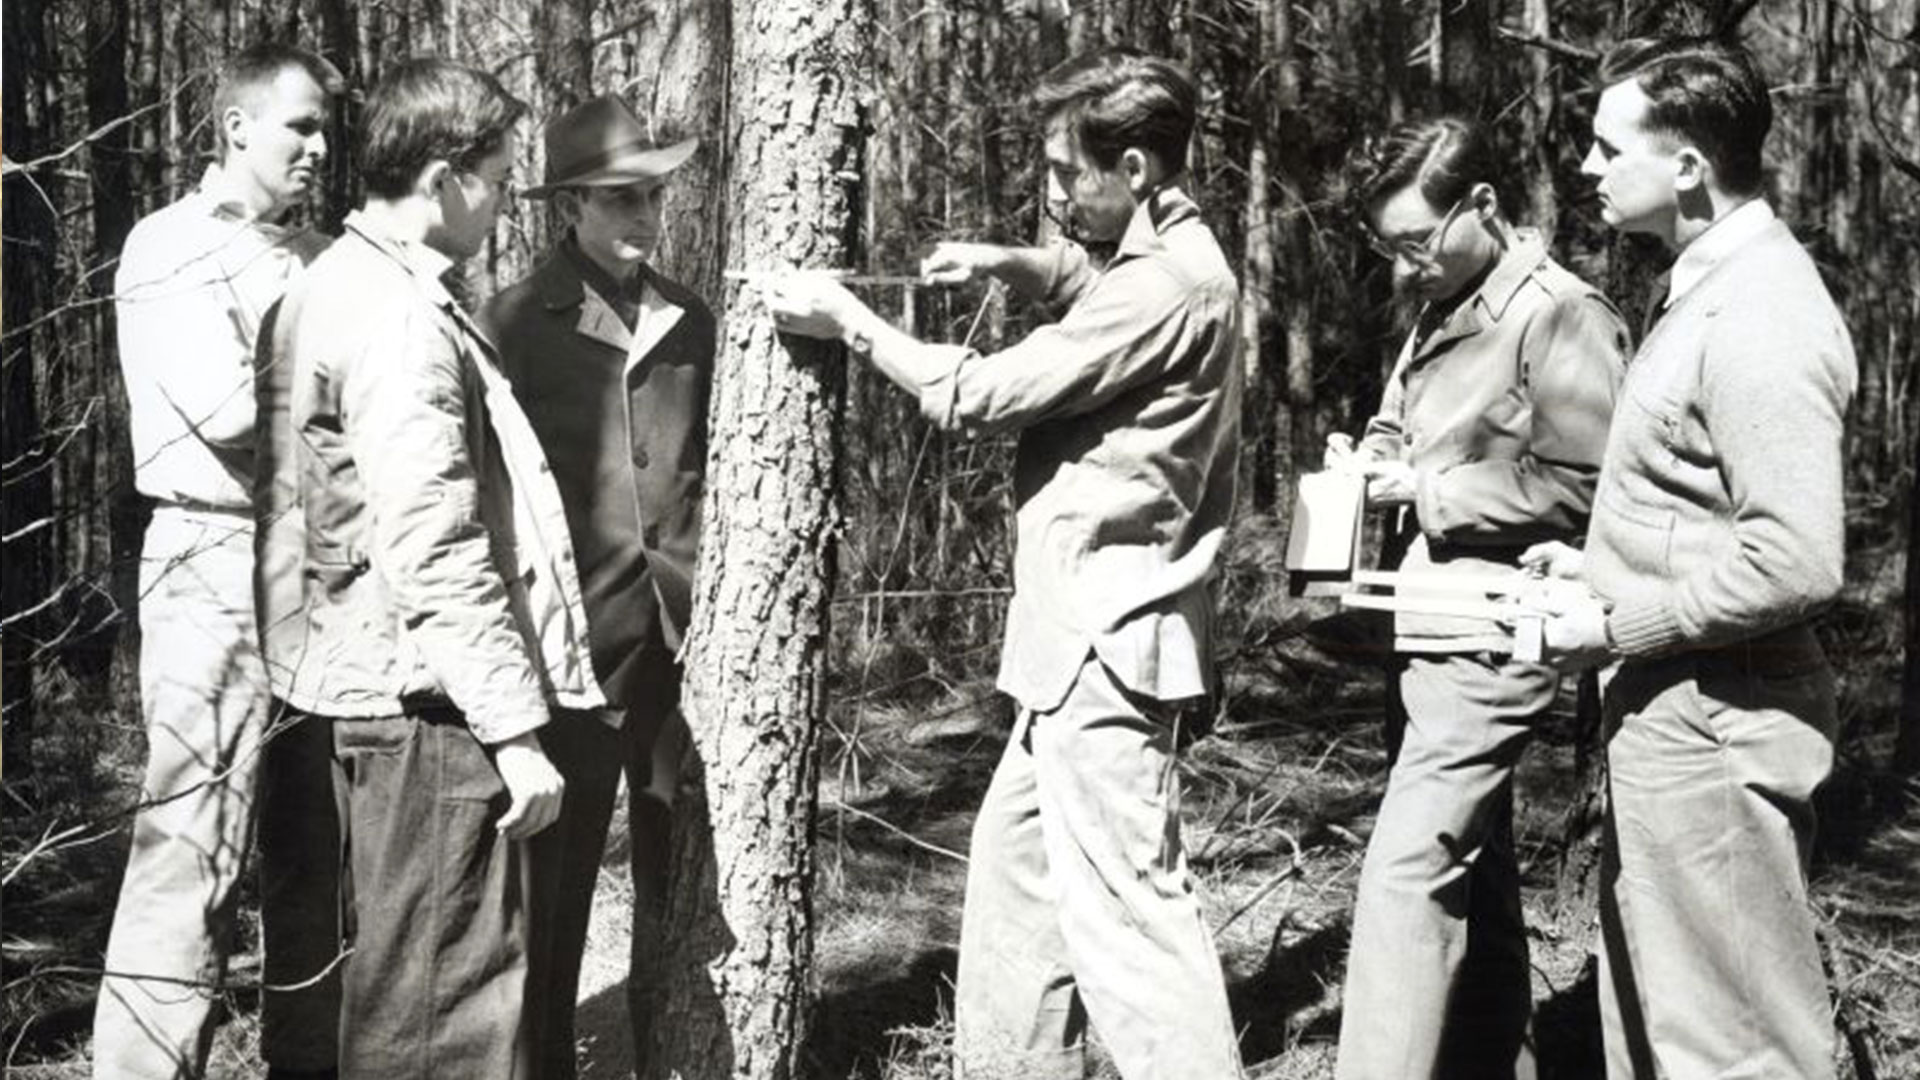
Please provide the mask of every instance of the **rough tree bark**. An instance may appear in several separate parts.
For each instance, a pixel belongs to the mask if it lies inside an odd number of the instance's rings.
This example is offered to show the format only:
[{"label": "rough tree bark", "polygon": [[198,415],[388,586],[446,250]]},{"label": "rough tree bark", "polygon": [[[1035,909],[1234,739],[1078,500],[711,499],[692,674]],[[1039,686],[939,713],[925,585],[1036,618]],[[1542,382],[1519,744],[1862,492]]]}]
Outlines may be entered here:
[{"label": "rough tree bark", "polygon": [[535,40],[539,43],[535,53],[535,65],[538,82],[547,96],[546,104],[552,115],[557,115],[594,95],[593,39],[591,29],[591,17],[594,0],[540,0],[534,11]]},{"label": "rough tree bark", "polygon": [[721,190],[727,159],[725,96],[726,64],[725,45],[729,36],[728,0],[658,0],[651,6],[651,32],[639,35],[632,69],[641,77],[633,92],[635,103],[666,129],[676,129],[700,138],[700,150],[676,172],[668,191],[667,221],[673,222],[663,238],[657,259],[662,269],[706,298],[721,296],[725,238],[720,215],[711,211],[711,198]]},{"label": "rough tree bark", "polygon": [[[712,844],[677,844],[666,926],[662,1011],[648,1056],[649,1077],[790,1079],[799,1073],[811,954],[812,827],[816,806],[816,728],[825,703],[828,595],[833,576],[835,508],[844,371],[837,347],[776,337],[751,286],[729,288],[716,383],[696,615],[686,653],[686,713],[693,737],[692,770],[675,815],[696,835],[703,825]],[[865,71],[872,40],[870,8],[861,0],[734,0],[728,95],[730,175],[726,206],[728,260],[744,266],[854,266],[862,140],[860,91],[846,73]]]}]

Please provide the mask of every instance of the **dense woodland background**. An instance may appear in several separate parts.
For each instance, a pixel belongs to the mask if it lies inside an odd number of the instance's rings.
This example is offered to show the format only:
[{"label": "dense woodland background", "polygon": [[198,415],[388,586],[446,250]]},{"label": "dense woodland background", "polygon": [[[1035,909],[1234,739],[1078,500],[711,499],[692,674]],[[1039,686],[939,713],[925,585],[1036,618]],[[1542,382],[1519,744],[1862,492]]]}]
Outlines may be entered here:
[{"label": "dense woodland background", "polygon": [[[1453,110],[1489,121],[1513,168],[1499,179],[1512,216],[1547,233],[1562,262],[1605,287],[1635,321],[1662,254],[1604,233],[1582,176],[1596,53],[1621,35],[1685,29],[1736,33],[1758,53],[1776,91],[1770,184],[1775,205],[1815,255],[1851,323],[1862,368],[1848,451],[1848,594],[1822,627],[1846,688],[1838,818],[1858,852],[1913,824],[1911,779],[1920,768],[1916,461],[1920,392],[1920,4],[1913,0],[1386,0],[1003,0],[875,0],[861,13],[876,28],[853,70],[855,113],[837,117],[861,152],[841,171],[852,210],[840,248],[873,272],[906,273],[939,238],[1026,242],[1043,233],[1039,140],[1022,96],[1040,71],[1075,51],[1120,42],[1185,61],[1205,90],[1193,160],[1195,193],[1242,277],[1249,372],[1241,524],[1222,586],[1230,635],[1217,726],[1226,745],[1304,710],[1331,708],[1326,679],[1368,682],[1365,666],[1327,667],[1326,604],[1289,600],[1274,573],[1294,470],[1315,465],[1326,432],[1357,429],[1373,407],[1407,314],[1392,301],[1386,272],[1330,197],[1331,175],[1353,140],[1397,120]],[[713,0],[188,0],[80,0],[4,5],[4,330],[0,332],[0,649],[4,649],[5,1040],[9,1055],[57,1055],[87,994],[140,752],[132,673],[137,552],[146,509],[135,493],[113,338],[112,273],[120,244],[136,219],[192,189],[215,146],[206,114],[214,64],[229,51],[267,37],[321,50],[361,89],[401,57],[438,52],[492,69],[543,118],[589,94],[611,90],[704,139],[701,154],[676,177],[662,267],[717,300],[729,296],[726,214],[728,130],[785,120],[778,104],[726,101],[729,30],[756,7]],[[1010,441],[976,442],[932,432],[881,378],[850,368],[840,442],[838,551],[825,774],[849,804],[878,765],[861,738],[882,705],[942,717],[986,704],[1011,562]],[[1028,315],[995,293],[882,290],[871,299],[923,336],[990,346],[1022,333]],[[1834,908],[1857,970],[1920,986],[1920,933],[1887,910],[1850,923]],[[555,235],[545,209],[520,203],[468,277],[476,298],[516,278]],[[1920,1043],[1870,979],[1850,1015],[1853,1063],[1920,1060]],[[335,113],[326,181],[306,212],[328,231],[360,197],[351,159],[359,106],[350,98]],[[1574,774],[1591,777],[1592,734],[1574,731]],[[523,183],[541,175],[539,140],[524,141]],[[820,57],[783,58],[802,73]]]}]

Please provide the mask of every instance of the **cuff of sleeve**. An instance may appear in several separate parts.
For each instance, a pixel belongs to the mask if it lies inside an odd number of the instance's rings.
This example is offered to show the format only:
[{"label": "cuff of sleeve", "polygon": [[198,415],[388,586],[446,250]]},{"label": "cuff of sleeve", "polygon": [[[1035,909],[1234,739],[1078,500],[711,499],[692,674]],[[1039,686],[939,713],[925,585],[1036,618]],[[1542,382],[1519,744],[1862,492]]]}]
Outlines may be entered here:
[{"label": "cuff of sleeve", "polygon": [[963,366],[979,354],[973,350],[956,350],[951,362],[946,364],[938,374],[922,383],[919,392],[919,404],[922,416],[939,429],[950,430],[957,426],[960,385],[959,376]]},{"label": "cuff of sleeve", "polygon": [[1448,512],[1446,500],[1442,499],[1438,490],[1439,472],[1429,469],[1414,469],[1414,509],[1421,531],[1431,543],[1443,541],[1449,528],[1454,524]]},{"label": "cuff of sleeve", "polygon": [[1607,617],[1606,628],[1617,650],[1624,655],[1635,656],[1651,655],[1670,650],[1684,642],[1684,635],[1676,617],[1664,602],[1653,600],[1615,607]]},{"label": "cuff of sleeve", "polygon": [[536,694],[530,700],[524,701],[513,698],[492,703],[485,711],[468,711],[466,719],[477,741],[489,746],[498,745],[544,726],[549,718],[549,710],[543,698]]}]

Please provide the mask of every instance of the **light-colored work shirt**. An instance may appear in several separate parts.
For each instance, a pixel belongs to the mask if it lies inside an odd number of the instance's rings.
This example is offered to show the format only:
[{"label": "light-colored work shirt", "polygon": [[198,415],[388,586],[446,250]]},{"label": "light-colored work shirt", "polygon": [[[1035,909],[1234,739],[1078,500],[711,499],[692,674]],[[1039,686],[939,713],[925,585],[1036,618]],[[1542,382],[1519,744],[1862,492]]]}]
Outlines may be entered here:
[{"label": "light-colored work shirt", "polygon": [[1017,525],[1014,583],[997,686],[1031,710],[1050,711],[1064,700],[1091,650],[1130,691],[1166,701],[1201,696],[1211,687],[1211,605],[1206,587],[1226,534],[1234,493],[1243,376],[1237,358],[1237,288],[1231,270],[1192,200],[1170,188],[1140,205],[1106,268],[1096,271],[1081,248],[1063,244],[1045,298],[1065,315],[1012,347],[989,356],[955,347],[950,365],[920,389],[922,411],[936,426],[973,433],[1020,431],[1014,478]]},{"label": "light-colored work shirt", "polygon": [[245,218],[228,193],[230,181],[213,165],[195,192],[138,222],[124,245],[115,279],[119,353],[129,401],[137,489],[163,503],[240,512],[249,510],[254,460],[254,347],[263,317],[284,292],[291,277],[328,246],[326,237],[310,229],[285,227]]}]

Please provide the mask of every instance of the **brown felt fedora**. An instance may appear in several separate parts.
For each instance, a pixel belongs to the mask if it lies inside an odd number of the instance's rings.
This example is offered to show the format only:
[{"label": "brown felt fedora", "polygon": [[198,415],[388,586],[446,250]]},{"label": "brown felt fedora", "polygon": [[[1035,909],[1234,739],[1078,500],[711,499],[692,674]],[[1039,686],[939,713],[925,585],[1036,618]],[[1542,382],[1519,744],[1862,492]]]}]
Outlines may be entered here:
[{"label": "brown felt fedora", "polygon": [[697,147],[697,139],[691,138],[664,145],[657,141],[650,125],[644,123],[619,96],[610,94],[589,100],[549,122],[544,131],[546,158],[544,183],[525,190],[524,196],[541,199],[567,187],[620,185],[665,175],[686,162]]}]

